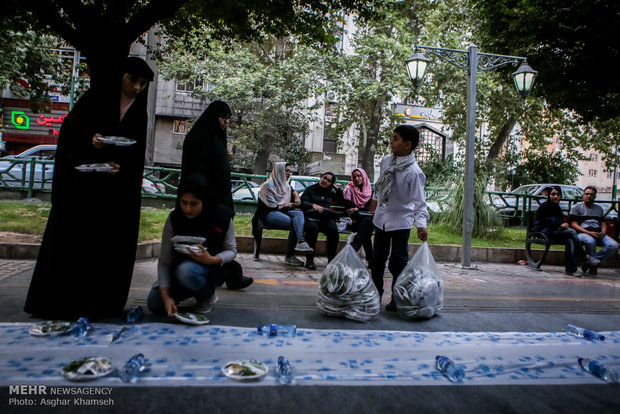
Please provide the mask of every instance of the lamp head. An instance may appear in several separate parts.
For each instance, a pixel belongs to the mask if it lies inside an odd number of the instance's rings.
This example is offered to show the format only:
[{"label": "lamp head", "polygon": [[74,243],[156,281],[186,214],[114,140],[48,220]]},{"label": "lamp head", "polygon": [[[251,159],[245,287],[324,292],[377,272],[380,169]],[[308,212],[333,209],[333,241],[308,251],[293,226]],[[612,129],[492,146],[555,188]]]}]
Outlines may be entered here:
[{"label": "lamp head", "polygon": [[412,81],[416,89],[419,87],[424,77],[427,65],[430,60],[428,59],[421,53],[416,49],[414,53],[405,61],[409,77]]},{"label": "lamp head", "polygon": [[518,91],[524,99],[528,96],[531,91],[533,84],[538,72],[532,69],[527,63],[525,60],[513,74],[515,85]]}]

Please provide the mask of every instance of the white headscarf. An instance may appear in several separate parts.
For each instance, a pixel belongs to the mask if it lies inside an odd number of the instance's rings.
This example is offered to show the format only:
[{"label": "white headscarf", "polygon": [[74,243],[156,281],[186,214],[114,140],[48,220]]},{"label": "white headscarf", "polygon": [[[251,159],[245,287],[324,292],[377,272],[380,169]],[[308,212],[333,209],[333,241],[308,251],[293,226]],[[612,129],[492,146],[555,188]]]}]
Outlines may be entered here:
[{"label": "white headscarf", "polygon": [[291,198],[291,188],[286,178],[286,162],[278,162],[274,164],[269,180],[263,183],[259,191],[259,199],[269,207],[273,208],[290,202]]}]

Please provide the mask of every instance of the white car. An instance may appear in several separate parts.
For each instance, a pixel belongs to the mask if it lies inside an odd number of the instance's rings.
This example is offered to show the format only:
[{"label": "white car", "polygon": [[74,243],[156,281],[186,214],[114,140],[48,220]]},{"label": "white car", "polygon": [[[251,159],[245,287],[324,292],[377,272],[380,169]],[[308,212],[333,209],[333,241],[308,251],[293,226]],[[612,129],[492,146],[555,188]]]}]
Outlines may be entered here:
[{"label": "white car", "polygon": [[[54,162],[57,146],[53,144],[44,144],[35,146],[17,155],[11,155],[0,158],[0,185],[3,184],[2,179],[10,186],[19,186],[23,178],[25,183],[29,181],[31,166],[27,161],[32,159],[50,161],[49,163],[35,163],[34,183],[40,183],[43,176],[45,180],[44,188],[51,189],[54,167]],[[148,179],[143,179],[142,184],[142,193],[157,195],[167,193],[164,185],[160,183],[155,183]],[[26,166],[25,171],[25,177],[23,176],[24,172],[24,165]]]},{"label": "white car", "polygon": [[245,180],[236,179],[231,180],[231,185],[233,200],[250,200],[258,201],[258,193],[260,186],[259,184],[252,181],[247,181],[247,186],[244,181]]},{"label": "white car", "polygon": [[51,162],[45,163],[35,163],[34,182],[41,183],[43,177],[45,181],[44,188],[51,188],[51,183],[53,175],[55,154],[56,154],[56,145],[49,145],[38,145],[16,155],[11,155],[0,158],[0,184],[6,183],[10,186],[18,186],[23,181],[27,184],[30,178],[31,169],[31,165],[28,161],[32,159]]}]

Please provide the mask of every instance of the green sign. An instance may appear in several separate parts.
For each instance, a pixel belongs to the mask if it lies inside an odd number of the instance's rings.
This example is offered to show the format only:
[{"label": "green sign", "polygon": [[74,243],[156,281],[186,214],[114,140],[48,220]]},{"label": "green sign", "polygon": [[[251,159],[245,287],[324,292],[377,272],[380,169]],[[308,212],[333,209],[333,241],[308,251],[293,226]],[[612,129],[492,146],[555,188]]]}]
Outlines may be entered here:
[{"label": "green sign", "polygon": [[11,122],[15,127],[17,129],[29,129],[30,127],[30,120],[28,116],[22,111],[12,111],[11,114]]}]

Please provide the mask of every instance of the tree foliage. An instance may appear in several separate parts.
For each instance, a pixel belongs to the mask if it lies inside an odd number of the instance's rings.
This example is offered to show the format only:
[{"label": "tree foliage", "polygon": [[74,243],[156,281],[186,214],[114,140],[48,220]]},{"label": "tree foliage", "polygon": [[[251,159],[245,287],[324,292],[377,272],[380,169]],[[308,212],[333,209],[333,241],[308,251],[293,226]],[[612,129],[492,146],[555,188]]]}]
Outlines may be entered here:
[{"label": "tree foliage", "polygon": [[609,0],[505,0],[497,1],[471,0],[477,13],[485,43],[498,53],[527,56],[530,64],[539,71],[535,94],[541,96],[554,108],[572,109],[589,121],[596,119],[608,120],[620,116],[620,80],[615,72],[620,63],[620,48],[617,41],[620,36],[620,2]]},{"label": "tree foliage", "polygon": [[[234,113],[230,129],[235,144],[247,154],[251,154],[251,170],[257,174],[264,174],[268,168],[268,157],[273,153],[293,164],[302,164],[308,161],[307,152],[304,148],[304,139],[312,119],[312,108],[309,103],[313,97],[322,94],[322,84],[316,80],[321,76],[319,54],[289,37],[280,38],[270,37],[254,43],[236,42],[222,42],[213,39],[211,31],[206,29],[202,31],[196,31],[192,37],[184,37],[181,41],[170,39],[161,55],[161,73],[168,79],[176,77],[190,83],[206,86],[196,88],[193,93],[196,98],[223,99],[231,105]],[[187,53],[186,41],[190,41],[192,53]]]},{"label": "tree foliage", "polygon": [[228,36],[247,39],[260,37],[263,33],[273,33],[280,36],[286,33],[299,33],[312,40],[321,41],[327,39],[328,35],[324,28],[331,12],[339,9],[367,11],[370,7],[366,3],[358,0],[306,0],[301,2],[290,0],[257,0],[250,2],[238,0],[219,1],[211,0],[81,0],[5,0],[4,9],[10,16],[20,16],[30,19],[40,27],[61,38],[80,51],[87,59],[95,83],[112,70],[120,60],[128,54],[131,44],[156,24],[167,25],[171,33],[182,35],[189,29],[204,26],[214,28],[216,37]]}]

